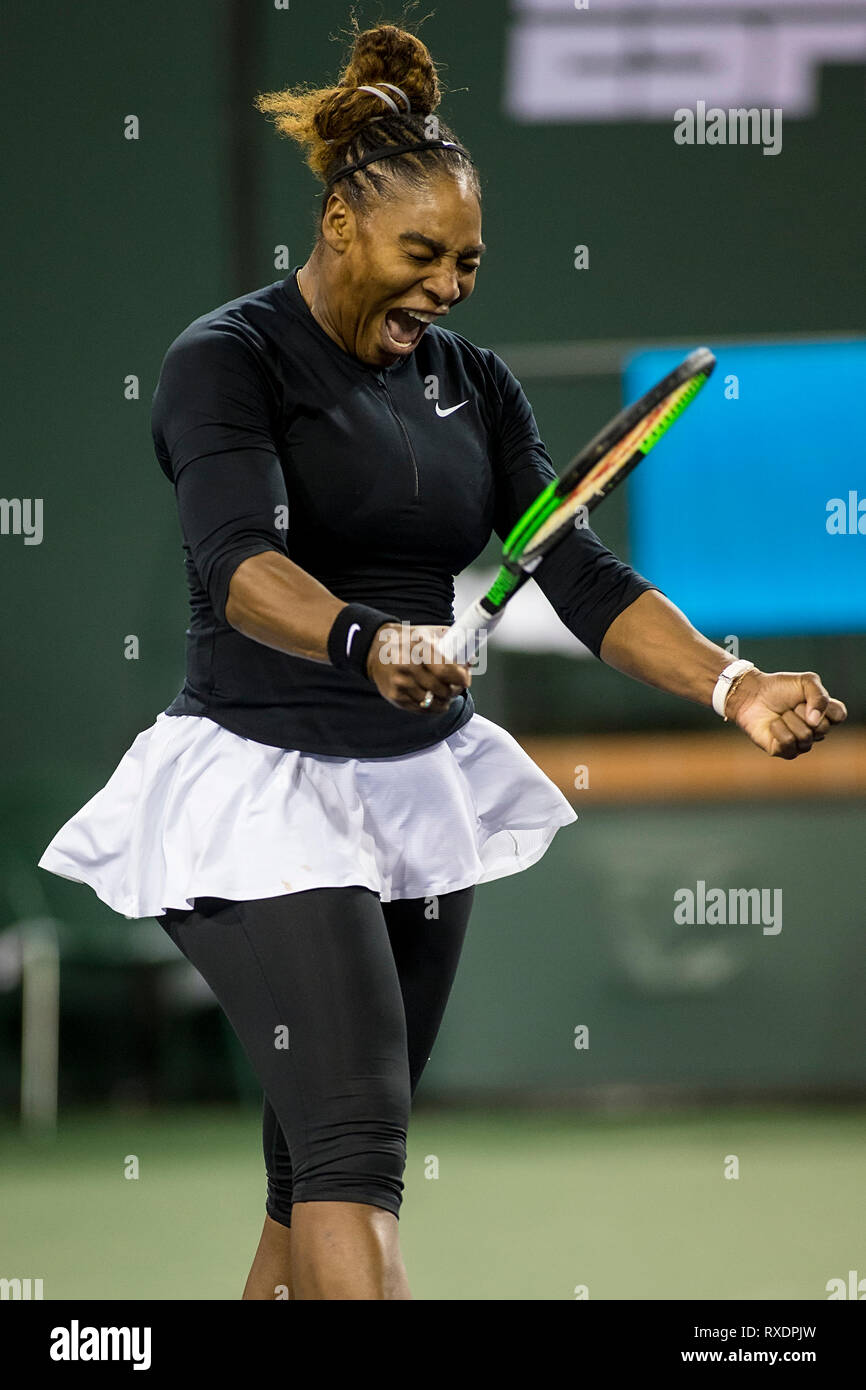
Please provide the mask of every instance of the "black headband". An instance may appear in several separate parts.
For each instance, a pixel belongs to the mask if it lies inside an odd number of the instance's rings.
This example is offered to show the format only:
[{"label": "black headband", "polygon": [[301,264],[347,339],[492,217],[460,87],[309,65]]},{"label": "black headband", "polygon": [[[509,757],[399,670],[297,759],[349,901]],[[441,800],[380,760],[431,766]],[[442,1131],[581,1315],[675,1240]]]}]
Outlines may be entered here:
[{"label": "black headband", "polygon": [[411,152],[434,148],[450,149],[460,153],[472,162],[470,154],[455,142],[449,140],[435,139],[381,148],[353,163],[347,164],[328,177],[325,188],[330,188],[335,182],[375,161]]}]

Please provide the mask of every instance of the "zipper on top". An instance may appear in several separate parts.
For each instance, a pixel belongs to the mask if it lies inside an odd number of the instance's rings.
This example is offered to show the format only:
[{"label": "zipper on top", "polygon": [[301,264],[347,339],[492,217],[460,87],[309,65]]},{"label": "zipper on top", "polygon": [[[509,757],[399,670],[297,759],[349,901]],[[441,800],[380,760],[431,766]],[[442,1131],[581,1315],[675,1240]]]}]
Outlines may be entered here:
[{"label": "zipper on top", "polygon": [[413,467],[415,485],[414,500],[418,500],[419,492],[419,479],[417,462],[409,435],[404,423],[395,408],[385,374],[381,372],[379,379],[385,390],[390,411],[402,431]]}]

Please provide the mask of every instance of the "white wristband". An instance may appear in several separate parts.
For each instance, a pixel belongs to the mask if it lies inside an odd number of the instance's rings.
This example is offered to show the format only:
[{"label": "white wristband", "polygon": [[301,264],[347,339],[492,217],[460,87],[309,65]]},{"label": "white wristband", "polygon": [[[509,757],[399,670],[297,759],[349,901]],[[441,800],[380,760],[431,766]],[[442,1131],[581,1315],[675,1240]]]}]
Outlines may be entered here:
[{"label": "white wristband", "polygon": [[741,675],[751,669],[757,669],[752,662],[743,659],[739,659],[732,662],[723,669],[718,678],[713,691],[712,702],[714,711],[727,722],[725,711],[725,703],[732,684]]}]

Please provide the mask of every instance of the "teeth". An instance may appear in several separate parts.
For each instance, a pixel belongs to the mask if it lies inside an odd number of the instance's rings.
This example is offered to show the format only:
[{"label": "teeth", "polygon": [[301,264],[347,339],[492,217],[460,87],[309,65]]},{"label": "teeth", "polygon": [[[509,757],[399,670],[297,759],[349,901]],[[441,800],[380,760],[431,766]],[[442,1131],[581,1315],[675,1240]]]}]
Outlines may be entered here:
[{"label": "teeth", "polygon": [[424,323],[430,323],[434,321],[437,316],[435,313],[406,309],[403,311],[410,316]]}]

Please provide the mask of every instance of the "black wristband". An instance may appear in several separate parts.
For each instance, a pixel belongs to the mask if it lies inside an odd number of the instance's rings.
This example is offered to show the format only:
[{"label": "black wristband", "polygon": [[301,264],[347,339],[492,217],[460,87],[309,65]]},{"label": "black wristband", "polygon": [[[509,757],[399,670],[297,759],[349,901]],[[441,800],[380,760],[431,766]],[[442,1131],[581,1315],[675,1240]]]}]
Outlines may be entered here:
[{"label": "black wristband", "polygon": [[328,655],[331,663],[336,669],[353,672],[369,680],[367,669],[367,658],[376,632],[384,623],[395,623],[399,626],[401,619],[360,603],[348,603],[338,614],[329,632],[327,643]]}]

